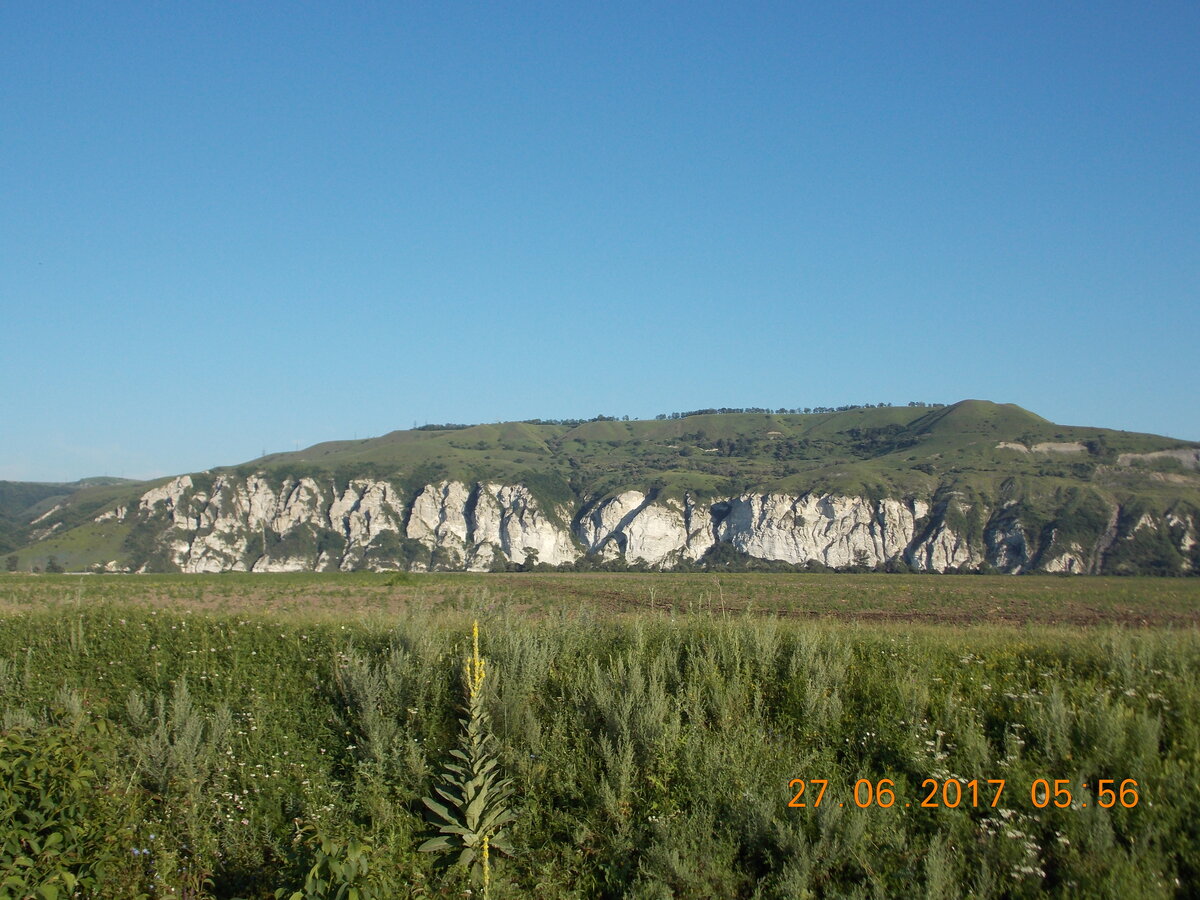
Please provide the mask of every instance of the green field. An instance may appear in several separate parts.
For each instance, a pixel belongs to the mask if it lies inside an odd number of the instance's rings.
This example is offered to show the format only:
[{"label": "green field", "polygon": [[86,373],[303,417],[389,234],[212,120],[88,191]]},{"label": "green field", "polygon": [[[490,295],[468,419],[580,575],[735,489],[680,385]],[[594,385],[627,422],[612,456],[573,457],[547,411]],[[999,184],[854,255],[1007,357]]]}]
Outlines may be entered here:
[{"label": "green field", "polygon": [[[750,575],[355,575],[0,577],[0,897],[304,897],[1035,897],[1186,897],[1200,892],[1200,580],[1039,577]],[[464,664],[475,619],[488,674],[481,687],[485,754],[511,782],[510,854],[491,852],[487,887],[443,851],[417,851],[435,832],[427,797],[446,808],[444,769],[463,742]]]}]

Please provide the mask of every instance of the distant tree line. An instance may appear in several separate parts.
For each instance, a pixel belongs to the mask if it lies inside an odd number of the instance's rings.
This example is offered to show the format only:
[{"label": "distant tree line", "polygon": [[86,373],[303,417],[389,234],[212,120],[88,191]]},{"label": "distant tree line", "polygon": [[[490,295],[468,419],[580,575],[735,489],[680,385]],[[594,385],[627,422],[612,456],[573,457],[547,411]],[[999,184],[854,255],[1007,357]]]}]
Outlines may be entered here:
[{"label": "distant tree line", "polygon": [[[875,404],[850,404],[834,407],[819,406],[815,407],[777,408],[777,409],[753,407],[737,408],[708,408],[682,412],[662,413],[656,416],[656,420],[674,420],[699,415],[730,414],[815,414],[841,412],[860,409],[891,408],[894,404],[886,402]],[[940,408],[946,405],[942,403],[932,403],[917,401],[909,401],[906,406],[910,408]]]},{"label": "distant tree line", "polygon": [[594,417],[585,419],[581,418],[569,419],[539,419],[539,418],[520,420],[522,424],[545,425],[572,427],[595,422],[629,421],[630,417],[626,415],[622,417],[610,416],[601,414]]},{"label": "distant tree line", "polygon": [[[627,415],[620,417],[601,414],[591,418],[551,419],[536,418],[532,419],[518,420],[519,424],[544,425],[574,427],[584,424],[596,422],[623,421],[629,421],[630,417]],[[443,424],[427,424],[413,427],[412,431],[437,431],[460,430],[475,427],[474,425],[453,423],[445,423]]]},{"label": "distant tree line", "polygon": [[[816,414],[842,412],[859,409],[890,408],[895,405],[887,402],[876,403],[850,404],[834,407],[823,406],[786,408],[733,407],[707,408],[681,412],[663,413],[656,415],[656,420],[675,420],[698,415],[731,414]],[[518,420],[522,424],[574,427],[596,422],[629,421],[629,416],[610,416],[602,414],[589,418],[544,419],[538,418]],[[476,426],[457,423],[415,425],[412,431],[438,431],[461,430]],[[918,401],[910,401],[905,405],[910,408],[943,408],[945,403],[933,403]]]}]

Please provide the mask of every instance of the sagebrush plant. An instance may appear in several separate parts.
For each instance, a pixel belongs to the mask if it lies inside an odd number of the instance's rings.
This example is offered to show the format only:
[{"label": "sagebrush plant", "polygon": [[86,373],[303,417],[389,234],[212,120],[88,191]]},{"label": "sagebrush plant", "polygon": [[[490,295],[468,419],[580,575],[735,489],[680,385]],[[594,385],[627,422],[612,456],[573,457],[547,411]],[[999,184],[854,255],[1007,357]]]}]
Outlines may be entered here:
[{"label": "sagebrush plant", "polygon": [[490,720],[485,708],[483,687],[487,674],[486,660],[479,654],[479,626],[476,620],[472,628],[472,656],[464,660],[463,677],[466,697],[459,748],[449,751],[455,762],[444,763],[439,785],[434,788],[437,797],[423,797],[424,804],[435,815],[438,834],[422,843],[418,849],[423,852],[457,853],[455,863],[470,870],[473,881],[482,888],[486,899],[490,891],[490,850],[497,850],[510,855],[513,851],[502,829],[516,817],[506,805],[511,793],[511,780],[501,777]]}]

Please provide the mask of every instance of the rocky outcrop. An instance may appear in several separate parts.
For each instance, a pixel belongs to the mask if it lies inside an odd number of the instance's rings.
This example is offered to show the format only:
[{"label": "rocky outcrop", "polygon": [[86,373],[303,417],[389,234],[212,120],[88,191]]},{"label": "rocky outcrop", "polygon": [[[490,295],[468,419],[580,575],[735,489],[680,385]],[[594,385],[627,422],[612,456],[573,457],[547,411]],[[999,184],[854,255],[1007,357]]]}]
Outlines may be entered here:
[{"label": "rocky outcrop", "polygon": [[[162,522],[172,563],[184,572],[252,571],[298,571],[329,568],[355,568],[364,551],[384,532],[399,532],[402,511],[394,488],[389,483],[355,479],[339,492],[332,484],[322,485],[310,477],[274,482],[259,473],[242,478],[224,475],[214,478],[209,487],[198,486],[189,475],[177,478],[142,494],[133,517],[143,523]],[[335,558],[322,545],[321,536],[341,536],[341,550]],[[96,521],[122,514],[120,509],[99,516]]]},{"label": "rocky outcrop", "polygon": [[[798,498],[783,494],[743,495],[723,504],[721,519],[716,530],[717,539],[728,543],[751,556],[794,563],[818,562],[829,567],[860,565],[874,566],[906,555],[916,536],[916,522],[927,514],[929,508],[923,503],[906,504],[895,500],[869,501],[862,498],[828,495],[806,495]],[[919,555],[916,547],[911,556]]]},{"label": "rocky outcrop", "polygon": [[1081,442],[1045,442],[1037,443],[1031,446],[1014,442],[1002,441],[996,444],[996,449],[1008,449],[1023,452],[1072,454],[1087,453],[1087,447]]},{"label": "rocky outcrop", "polygon": [[[532,554],[537,561],[555,565],[571,562],[580,555],[565,523],[570,521],[569,510],[556,510],[551,513],[543,511],[531,492],[522,485],[504,485],[488,484],[481,487],[476,507],[477,537],[483,547],[490,545],[491,549],[499,552],[510,561],[523,561]],[[485,510],[481,518],[480,509]]]},{"label": "rocky outcrop", "polygon": [[64,504],[55,504],[52,508],[32,520],[31,524],[37,524],[48,519],[60,511],[64,508]]},{"label": "rocky outcrop", "polygon": [[387,569],[485,571],[514,564],[570,564],[585,556],[667,569],[701,559],[720,543],[758,559],[835,568],[905,565],[919,571],[990,567],[1002,572],[1044,571],[1085,573],[1103,571],[1107,552],[1119,538],[1147,529],[1169,528],[1182,555],[1190,559],[1197,542],[1197,521],[1185,510],[1160,519],[1145,514],[1119,529],[1116,508],[1103,534],[1061,541],[1056,527],[1028,527],[1013,501],[991,509],[953,494],[934,499],[875,499],[826,493],[745,493],[715,502],[627,490],[584,501],[576,507],[546,503],[525,485],[447,480],[424,485],[410,495],[388,479],[358,478],[342,484],[316,477],[278,478],[262,473],[182,476],[149,489],[135,503],[102,512],[94,522],[119,521],[152,533],[170,566],[186,572]]},{"label": "rocky outcrop", "polygon": [[709,506],[697,503],[689,494],[681,501],[666,499],[657,502],[641,492],[630,490],[593,504],[579,520],[576,531],[581,542],[587,550],[605,559],[624,557],[627,561],[655,566],[668,566],[681,560],[698,560],[714,543],[713,514]]},{"label": "rocky outcrop", "polygon": [[1032,556],[1029,539],[1024,528],[1010,503],[994,514],[985,533],[985,556],[999,572],[1018,572],[1026,570],[1029,566]]},{"label": "rocky outcrop", "polygon": [[1078,542],[1072,542],[1055,555],[1047,554],[1048,558],[1041,564],[1041,571],[1056,573],[1083,574],[1089,571],[1087,560],[1089,555]]},{"label": "rocky outcrop", "polygon": [[977,567],[983,562],[982,554],[975,550],[965,535],[956,531],[943,522],[934,529],[933,533],[910,552],[908,561],[914,570],[943,572],[950,568]]},{"label": "rocky outcrop", "polygon": [[544,511],[526,486],[483,483],[472,486],[453,481],[426,486],[413,502],[406,535],[428,547],[436,563],[442,568],[464,568],[471,571],[487,571],[499,561],[523,563],[527,560],[557,565],[573,561],[580,555],[568,530],[562,523],[562,511]]},{"label": "rocky outcrop", "polygon": [[1121,466],[1127,466],[1152,463],[1159,461],[1170,461],[1177,462],[1182,468],[1196,470],[1200,469],[1200,449],[1192,448],[1180,448],[1171,450],[1165,450],[1142,453],[1121,453],[1117,459],[1117,464]]}]

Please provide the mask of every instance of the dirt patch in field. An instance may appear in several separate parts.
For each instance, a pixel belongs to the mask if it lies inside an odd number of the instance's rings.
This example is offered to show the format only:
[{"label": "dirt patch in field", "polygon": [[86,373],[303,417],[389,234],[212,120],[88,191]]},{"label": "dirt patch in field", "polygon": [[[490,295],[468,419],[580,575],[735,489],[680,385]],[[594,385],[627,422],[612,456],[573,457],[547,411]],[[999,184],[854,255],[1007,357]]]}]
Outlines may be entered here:
[{"label": "dirt patch in field", "polygon": [[516,594],[553,595],[571,602],[562,605],[589,607],[604,614],[679,614],[774,615],[782,618],[959,625],[1049,625],[1157,627],[1165,626],[1194,627],[1200,624],[1200,580],[1146,579],[999,577],[726,575],[720,576],[602,575],[555,576],[534,574],[502,576]]},{"label": "dirt patch in field", "polygon": [[758,616],[850,622],[967,625],[1034,625],[1160,627],[1200,626],[1200,579],[1113,578],[1041,576],[898,576],[872,575],[557,573],[391,575],[350,573],[321,575],[161,576],[0,576],[0,611],[13,612],[45,605],[132,603],[160,608],[236,614],[255,613],[339,620],[384,620],[411,612],[444,611],[448,614],[504,612],[534,618],[563,615],[634,616],[708,615]]}]

